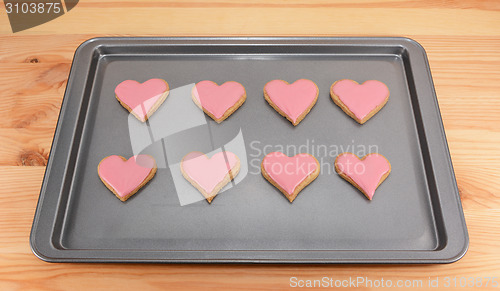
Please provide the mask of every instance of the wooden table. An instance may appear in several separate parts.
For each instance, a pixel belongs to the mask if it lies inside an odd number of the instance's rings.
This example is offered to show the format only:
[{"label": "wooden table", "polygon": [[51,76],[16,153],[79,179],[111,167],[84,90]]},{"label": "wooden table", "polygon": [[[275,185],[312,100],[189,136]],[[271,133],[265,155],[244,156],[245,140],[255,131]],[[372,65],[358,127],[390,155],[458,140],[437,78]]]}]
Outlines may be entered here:
[{"label": "wooden table", "polygon": [[[83,0],[70,12],[52,21],[28,30],[12,34],[4,8],[0,8],[0,146],[0,239],[0,290],[18,289],[89,290],[105,286],[123,290],[146,287],[161,289],[201,288],[258,289],[282,289],[290,286],[290,277],[295,276],[301,279],[320,279],[325,276],[337,279],[362,276],[372,280],[421,280],[426,288],[428,278],[439,276],[442,287],[445,276],[458,281],[463,277],[495,277],[500,280],[500,1],[446,1],[364,0],[331,2],[326,0],[261,0],[250,2],[243,0],[228,0],[212,1],[194,0],[189,2],[160,0],[143,2],[130,0],[113,1]],[[470,237],[470,247],[466,256],[456,263],[445,265],[341,265],[319,266],[284,265],[165,265],[109,264],[56,264],[42,262],[31,253],[28,238],[49,151],[74,51],[81,42],[91,37],[116,35],[209,36],[404,36],[418,40],[427,50],[457,179]]]}]

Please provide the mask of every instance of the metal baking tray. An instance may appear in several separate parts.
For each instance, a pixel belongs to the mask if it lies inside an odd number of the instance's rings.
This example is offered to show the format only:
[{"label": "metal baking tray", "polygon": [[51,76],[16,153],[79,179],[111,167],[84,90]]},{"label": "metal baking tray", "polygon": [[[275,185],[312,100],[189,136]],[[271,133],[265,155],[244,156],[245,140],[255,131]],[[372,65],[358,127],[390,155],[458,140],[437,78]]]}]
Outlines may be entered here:
[{"label": "metal baking tray", "polygon": [[[34,254],[47,262],[66,262],[317,263],[448,263],[461,259],[468,247],[468,235],[425,50],[415,41],[405,38],[95,38],[85,42],[76,50],[33,223],[30,242]],[[242,160],[240,174],[209,204],[181,177],[178,162],[189,151],[214,152],[222,149],[231,150]],[[292,204],[275,188],[263,178],[258,169],[265,153],[278,150],[308,152],[316,157],[322,166],[320,176],[300,193]],[[125,203],[120,202],[99,180],[96,168],[102,158],[114,154],[129,157],[140,152],[154,155],[160,168],[152,181]],[[359,125],[334,104],[328,93],[332,82],[345,78],[361,82],[372,79],[383,81],[390,89],[389,103],[364,125]],[[355,188],[337,175],[333,169],[334,156],[342,151],[365,152],[377,150],[392,163],[392,173],[378,189],[373,201],[369,201]],[[302,78],[313,80],[319,88],[318,101],[303,121],[295,127],[268,105],[263,96],[263,86],[270,80],[281,79],[291,82]],[[232,80],[245,85],[248,100],[226,121],[218,124],[202,113],[192,101],[189,94],[193,83],[206,79],[221,83]],[[121,81],[130,79],[142,82],[151,78],[161,78],[168,81],[171,91],[169,97],[147,123],[138,122],[115,100],[114,89]]]}]

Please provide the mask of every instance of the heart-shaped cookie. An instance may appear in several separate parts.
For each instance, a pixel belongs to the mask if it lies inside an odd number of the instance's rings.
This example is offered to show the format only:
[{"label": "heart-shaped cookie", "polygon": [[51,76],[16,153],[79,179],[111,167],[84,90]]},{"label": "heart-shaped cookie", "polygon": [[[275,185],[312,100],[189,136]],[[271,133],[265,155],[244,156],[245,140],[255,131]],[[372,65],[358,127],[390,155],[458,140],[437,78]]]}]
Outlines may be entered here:
[{"label": "heart-shaped cookie", "polygon": [[378,186],[387,178],[391,171],[391,166],[388,160],[380,154],[374,153],[366,155],[360,159],[354,153],[343,153],[338,155],[335,161],[335,169],[339,175],[357,188],[371,201]]},{"label": "heart-shaped cookie", "polygon": [[382,82],[375,80],[370,80],[360,84],[352,80],[344,79],[335,82],[330,89],[330,95],[334,102],[347,114],[361,124],[363,124],[373,116],[387,103],[390,93],[388,87]]},{"label": "heart-shaped cookie", "polygon": [[265,156],[261,164],[261,171],[264,178],[281,191],[290,202],[292,203],[302,189],[303,189],[318,177],[320,170],[319,163],[316,158],[311,155],[304,153],[289,157],[280,152],[272,152]]},{"label": "heart-shaped cookie", "polygon": [[305,79],[300,79],[291,84],[282,80],[274,80],[267,83],[264,88],[264,96],[268,103],[280,114],[285,117],[295,126],[299,124],[305,117],[316,103],[319,92],[317,85],[313,81]]},{"label": "heart-shaped cookie", "polygon": [[183,158],[180,165],[183,176],[195,187],[199,190],[210,204],[214,198],[223,187],[236,177],[240,169],[240,160],[234,153],[226,151],[215,153],[211,158],[201,152],[190,152]]},{"label": "heart-shaped cookie", "polygon": [[217,122],[219,123],[226,119],[240,107],[246,101],[246,92],[244,87],[240,83],[233,81],[226,82],[219,86],[217,83],[206,80],[200,82],[195,85],[192,91],[192,97],[195,104],[199,107],[208,115]]},{"label": "heart-shaped cookie", "polygon": [[169,93],[169,86],[167,82],[161,79],[151,79],[143,83],[132,80],[127,80],[120,83],[115,89],[115,95],[120,104],[141,121],[144,122],[152,115],[165,100]]},{"label": "heart-shaped cookie", "polygon": [[121,201],[125,201],[133,195],[149,181],[153,178],[157,170],[157,168],[154,158],[148,155],[140,155],[134,156],[127,160],[123,156],[113,155],[105,158],[98,164],[98,174],[101,180],[107,188],[113,192]]}]

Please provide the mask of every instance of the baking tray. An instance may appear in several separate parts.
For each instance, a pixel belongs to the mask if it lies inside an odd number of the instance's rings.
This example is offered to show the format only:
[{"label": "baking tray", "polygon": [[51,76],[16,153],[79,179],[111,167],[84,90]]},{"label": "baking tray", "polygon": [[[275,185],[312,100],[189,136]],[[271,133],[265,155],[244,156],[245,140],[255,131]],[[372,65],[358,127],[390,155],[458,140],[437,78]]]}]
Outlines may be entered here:
[{"label": "baking tray", "polygon": [[[461,259],[468,247],[468,235],[425,50],[417,42],[406,38],[96,38],[84,42],[76,51],[68,82],[31,232],[30,244],[36,256],[49,262],[142,262],[323,263],[448,263]],[[232,150],[242,158],[242,169],[236,180],[225,188],[210,205],[179,176],[178,163],[186,153],[195,150],[210,152],[222,149]],[[292,204],[256,171],[265,153],[282,149],[292,154],[294,150],[308,152],[316,156],[322,165],[320,176],[299,194]],[[96,168],[102,158],[114,154],[129,157],[140,152],[154,155],[160,168],[153,180],[125,203],[120,202],[99,180]],[[346,78],[358,81],[377,79],[387,84],[391,93],[389,101],[383,109],[364,125],[359,125],[334,104],[329,95],[329,88],[334,81]],[[332,170],[336,153],[344,151],[362,152],[377,150],[391,161],[392,171],[371,202]],[[318,100],[309,115],[295,128],[266,103],[261,90],[268,81],[279,78],[291,82],[301,78],[312,79],[320,87]],[[206,79],[220,83],[231,80],[239,82],[246,87],[247,101],[221,125],[202,114],[186,94],[194,83]],[[123,80],[132,79],[142,82],[151,78],[163,78],[170,84],[171,94],[145,125],[130,117],[114,98],[114,88]]]}]

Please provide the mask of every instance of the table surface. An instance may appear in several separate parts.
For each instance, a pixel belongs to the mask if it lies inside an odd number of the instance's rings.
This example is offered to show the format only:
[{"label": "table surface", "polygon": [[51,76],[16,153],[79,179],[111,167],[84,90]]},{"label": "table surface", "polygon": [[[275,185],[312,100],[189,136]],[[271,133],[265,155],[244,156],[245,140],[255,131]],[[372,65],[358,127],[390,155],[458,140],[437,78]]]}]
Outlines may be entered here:
[{"label": "table surface", "polygon": [[[0,183],[4,185],[0,190],[0,289],[48,289],[52,290],[89,289],[105,286],[126,289],[145,287],[179,289],[185,288],[282,289],[290,287],[290,277],[307,280],[328,277],[335,279],[363,277],[373,280],[421,280],[425,290],[429,279],[439,277],[441,287],[448,279],[460,286],[460,278],[483,277],[483,290],[494,289],[491,282],[485,287],[486,277],[500,277],[500,97],[500,2],[493,0],[479,1],[467,0],[463,1],[347,0],[334,2],[326,0],[270,0],[168,1],[162,0],[142,2],[133,0],[105,1],[89,0],[80,2],[73,10],[54,20],[31,29],[13,34],[10,28],[4,6],[0,7]],[[140,35],[173,36],[403,36],[413,38],[423,45],[428,54],[470,237],[470,246],[466,256],[456,263],[444,265],[198,265],[104,264],[59,264],[42,262],[32,254],[28,243],[29,233],[74,51],[82,41],[97,36],[136,36]]]}]

